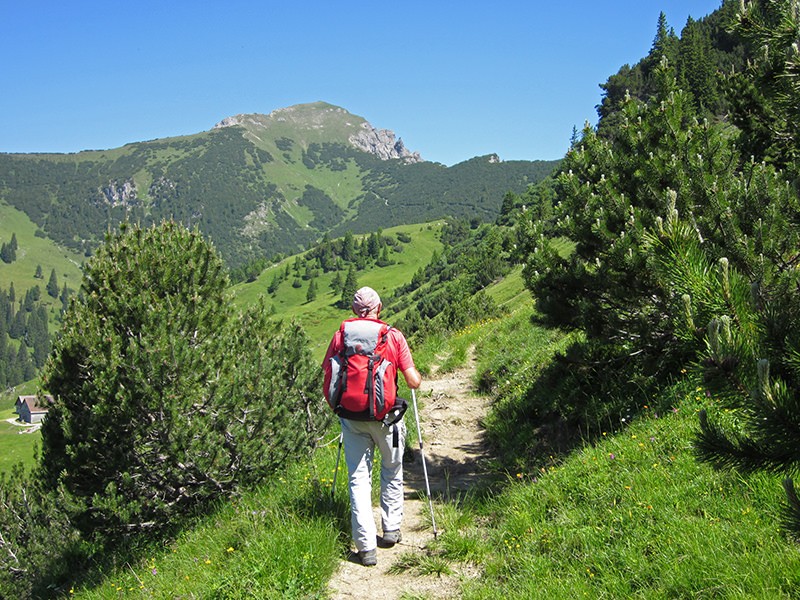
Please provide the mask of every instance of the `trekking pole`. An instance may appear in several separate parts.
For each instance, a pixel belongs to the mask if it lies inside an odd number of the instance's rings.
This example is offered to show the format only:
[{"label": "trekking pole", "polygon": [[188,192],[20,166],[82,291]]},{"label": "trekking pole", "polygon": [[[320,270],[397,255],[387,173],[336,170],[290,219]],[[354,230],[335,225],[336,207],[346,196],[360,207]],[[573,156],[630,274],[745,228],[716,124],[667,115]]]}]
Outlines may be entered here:
[{"label": "trekking pole", "polygon": [[337,456],[335,467],[333,480],[331,494],[332,500],[335,496],[336,482],[338,471],[339,463],[342,451],[343,441],[343,433],[340,433],[339,440]]},{"label": "trekking pole", "polygon": [[411,391],[418,434],[420,454],[421,456],[426,487],[426,490],[431,516],[434,539],[437,539],[437,532],[429,483],[425,457],[423,447],[423,441],[421,431],[419,416],[416,399],[415,389],[412,388]]}]

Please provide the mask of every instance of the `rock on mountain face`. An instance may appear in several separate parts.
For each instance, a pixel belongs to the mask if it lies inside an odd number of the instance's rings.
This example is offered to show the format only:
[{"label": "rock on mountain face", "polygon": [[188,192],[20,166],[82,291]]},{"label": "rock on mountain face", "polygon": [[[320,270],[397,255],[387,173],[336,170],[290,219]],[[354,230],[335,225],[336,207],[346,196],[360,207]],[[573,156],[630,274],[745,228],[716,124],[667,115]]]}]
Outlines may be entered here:
[{"label": "rock on mountain face", "polygon": [[400,159],[407,163],[424,162],[418,152],[411,152],[405,147],[401,138],[396,140],[394,132],[387,129],[377,129],[365,121],[361,126],[362,130],[357,134],[349,137],[349,142],[359,149],[377,156],[383,160]]}]

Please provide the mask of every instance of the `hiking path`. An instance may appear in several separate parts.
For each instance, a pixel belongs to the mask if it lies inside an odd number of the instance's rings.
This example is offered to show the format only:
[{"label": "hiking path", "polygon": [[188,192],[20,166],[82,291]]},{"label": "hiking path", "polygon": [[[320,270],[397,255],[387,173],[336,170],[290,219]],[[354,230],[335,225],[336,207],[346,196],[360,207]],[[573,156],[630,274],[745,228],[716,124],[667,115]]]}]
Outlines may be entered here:
[{"label": "hiking path", "polygon": [[[406,455],[411,449],[414,459],[404,463],[405,500],[401,542],[390,548],[378,547],[378,564],[374,567],[364,567],[354,553],[343,558],[329,585],[330,597],[334,600],[354,600],[379,597],[388,600],[397,600],[410,597],[424,597],[431,600],[458,598],[459,579],[478,576],[466,567],[450,567],[460,570],[451,574],[422,574],[413,568],[401,568],[428,556],[428,547],[434,540],[419,444],[411,434],[417,428],[412,405],[404,417],[409,434]],[[473,393],[472,377],[475,371],[475,359],[471,352],[465,366],[445,374],[434,373],[424,378],[417,395],[425,459],[434,507],[434,515],[438,514],[437,506],[470,490],[487,471],[488,454],[484,442],[481,421],[488,411],[489,399]],[[380,536],[380,507],[374,506],[374,516]],[[438,536],[443,534],[442,524],[436,521]]]}]

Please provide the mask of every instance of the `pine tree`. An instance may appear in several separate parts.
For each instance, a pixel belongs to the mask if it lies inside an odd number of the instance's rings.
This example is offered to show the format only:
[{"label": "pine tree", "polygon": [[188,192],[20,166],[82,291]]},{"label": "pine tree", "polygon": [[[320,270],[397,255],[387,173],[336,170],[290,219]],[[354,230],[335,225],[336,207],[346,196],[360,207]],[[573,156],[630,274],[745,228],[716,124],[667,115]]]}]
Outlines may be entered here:
[{"label": "pine tree", "polygon": [[5,389],[8,384],[8,339],[3,320],[0,318],[0,388]]},{"label": "pine tree", "polygon": [[276,273],[272,278],[267,288],[267,292],[272,295],[274,295],[278,289],[283,280],[282,274]]},{"label": "pine tree", "polygon": [[27,314],[22,308],[16,312],[9,327],[8,334],[13,339],[21,339],[25,334],[27,323]]},{"label": "pine tree", "polygon": [[343,309],[350,309],[352,304],[353,297],[358,289],[358,282],[355,268],[351,266],[348,272],[342,289],[342,293],[339,304],[339,307]]},{"label": "pine tree", "polygon": [[38,476],[49,491],[58,489],[70,499],[71,520],[87,538],[106,543],[137,532],[164,528],[185,514],[206,507],[213,500],[261,480],[291,453],[302,452],[313,444],[314,434],[307,403],[315,399],[314,370],[302,333],[294,326],[271,322],[263,304],[236,318],[226,291],[229,283],[221,259],[198,233],[169,222],[146,230],[133,226],[108,239],[87,264],[81,290],[65,316],[62,331],[43,375],[43,384],[56,398],[44,426]]},{"label": "pine tree", "polygon": [[0,247],[0,260],[8,264],[12,263],[14,261],[15,257],[11,248],[8,243],[3,243]]},{"label": "pine tree", "polygon": [[380,257],[381,242],[380,232],[374,232],[366,239],[366,255],[371,258],[376,260]]},{"label": "pine tree", "polygon": [[[743,4],[738,17],[738,30],[750,43],[756,54],[752,57],[749,89],[757,89],[767,111],[746,122],[753,128],[743,132],[745,151],[753,151],[753,142],[759,139],[760,149],[786,170],[781,173],[765,162],[751,160],[744,168],[746,177],[737,188],[739,203],[731,205],[728,218],[718,221],[736,242],[728,247],[732,255],[719,260],[720,310],[708,324],[707,347],[702,356],[704,378],[715,398],[737,417],[734,427],[715,414],[701,413],[701,428],[696,445],[699,457],[717,466],[747,471],[762,470],[784,475],[784,486],[788,500],[784,513],[784,526],[794,536],[800,539],[800,503],[791,476],[800,471],[800,313],[800,277],[797,273],[799,236],[796,225],[800,220],[800,193],[795,181],[800,173],[800,118],[796,113],[800,100],[800,54],[795,46],[800,23],[796,1]],[[762,118],[769,114],[768,125]]]},{"label": "pine tree", "polygon": [[386,245],[382,248],[380,256],[376,263],[380,267],[385,267],[394,264],[394,261],[390,258],[389,253],[389,247],[390,246]]},{"label": "pine tree", "polygon": [[306,297],[306,301],[310,303],[311,302],[316,299],[317,293],[317,288],[316,279],[310,279],[309,283]]},{"label": "pine tree", "polygon": [[58,298],[59,294],[59,287],[56,273],[55,269],[52,269],[46,288],[47,293],[53,298]]},{"label": "pine tree", "polygon": [[520,202],[520,197],[513,192],[509,191],[504,195],[501,207],[500,214],[497,219],[496,223],[499,225],[511,225],[514,221],[512,216],[515,211],[517,206]]},{"label": "pine tree", "polygon": [[15,365],[17,372],[18,381],[14,385],[34,379],[36,372],[30,356],[29,350],[24,340],[20,340],[16,358]]},{"label": "pine tree", "polygon": [[[588,127],[568,154],[557,177],[558,206],[556,232],[574,241],[575,249],[566,259],[557,253],[542,224],[525,219],[518,231],[529,260],[524,275],[542,313],[553,324],[582,330],[587,338],[584,364],[594,367],[589,377],[595,394],[607,372],[642,385],[672,376],[681,367],[696,366],[716,404],[732,411],[732,420],[710,410],[702,416],[696,447],[700,457],[719,467],[769,471],[790,476],[800,468],[800,280],[798,273],[800,238],[800,200],[796,183],[800,168],[800,139],[797,128],[800,87],[796,85],[800,56],[790,45],[798,30],[796,3],[749,3],[739,21],[753,41],[750,73],[735,77],[763,100],[754,120],[740,119],[741,137],[736,141],[727,127],[697,119],[692,95],[677,88],[667,61],[654,71],[660,92],[653,102],[626,101],[620,109],[614,135],[602,137]],[[792,480],[786,478],[786,526],[800,538],[800,504]],[[684,56],[687,65],[698,66],[697,56]],[[763,155],[750,157],[756,140]],[[694,32],[687,32],[687,48],[692,48]]]},{"label": "pine tree", "polygon": [[709,38],[703,33],[699,23],[690,18],[682,32],[677,63],[677,68],[679,80],[683,86],[693,94],[695,101],[695,106],[699,114],[709,113],[714,114],[719,102],[715,69],[710,56],[711,51]]},{"label": "pine tree", "polygon": [[356,246],[354,237],[351,231],[347,231],[342,241],[342,245],[340,255],[343,260],[348,263],[356,259]]},{"label": "pine tree", "polygon": [[28,320],[27,337],[33,349],[33,362],[35,367],[40,368],[44,365],[49,354],[51,347],[50,336],[48,330],[48,318],[46,308],[40,304],[35,309],[31,314]]},{"label": "pine tree", "polygon": [[659,15],[656,34],[653,41],[650,52],[647,59],[646,74],[650,74],[665,58],[671,62],[676,58],[675,53],[676,47],[678,40],[673,30],[668,24],[666,14],[662,11]]},{"label": "pine tree", "polygon": [[17,256],[18,243],[17,242],[16,234],[12,233],[11,240],[7,243],[2,244],[0,247],[0,260],[9,264],[15,261]]},{"label": "pine tree", "polygon": [[341,276],[341,272],[337,270],[331,280],[330,285],[331,290],[336,294],[341,294],[343,283]]},{"label": "pine tree", "polygon": [[736,16],[735,31],[746,43],[749,51],[747,72],[735,79],[731,97],[734,107],[732,120],[742,131],[740,138],[745,156],[753,155],[758,160],[765,160],[787,170],[794,179],[800,177],[800,151],[797,142],[800,135],[800,52],[797,33],[800,28],[800,11],[795,0],[773,2],[761,0],[743,4]]},{"label": "pine tree", "polygon": [[67,310],[69,301],[70,291],[67,286],[66,281],[62,288],[59,298],[61,302],[62,306],[62,312]]}]

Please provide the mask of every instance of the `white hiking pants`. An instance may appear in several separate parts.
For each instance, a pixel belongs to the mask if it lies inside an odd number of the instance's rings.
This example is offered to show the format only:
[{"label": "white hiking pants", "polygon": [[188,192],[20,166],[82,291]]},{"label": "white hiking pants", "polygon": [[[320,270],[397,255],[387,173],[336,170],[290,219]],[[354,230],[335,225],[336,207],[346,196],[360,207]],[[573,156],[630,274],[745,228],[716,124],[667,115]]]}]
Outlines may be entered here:
[{"label": "white hiking pants", "polygon": [[[351,507],[351,519],[352,537],[358,552],[375,549],[377,544],[377,534],[371,502],[373,458],[376,444],[380,451],[381,457],[380,481],[381,485],[380,501],[383,532],[400,529],[403,513],[403,468],[402,461],[404,449],[406,429],[402,420],[391,427],[386,427],[381,422],[340,419],[342,428],[344,452],[349,475],[349,487]],[[398,428],[398,441],[396,449],[393,442],[395,426]]]}]

